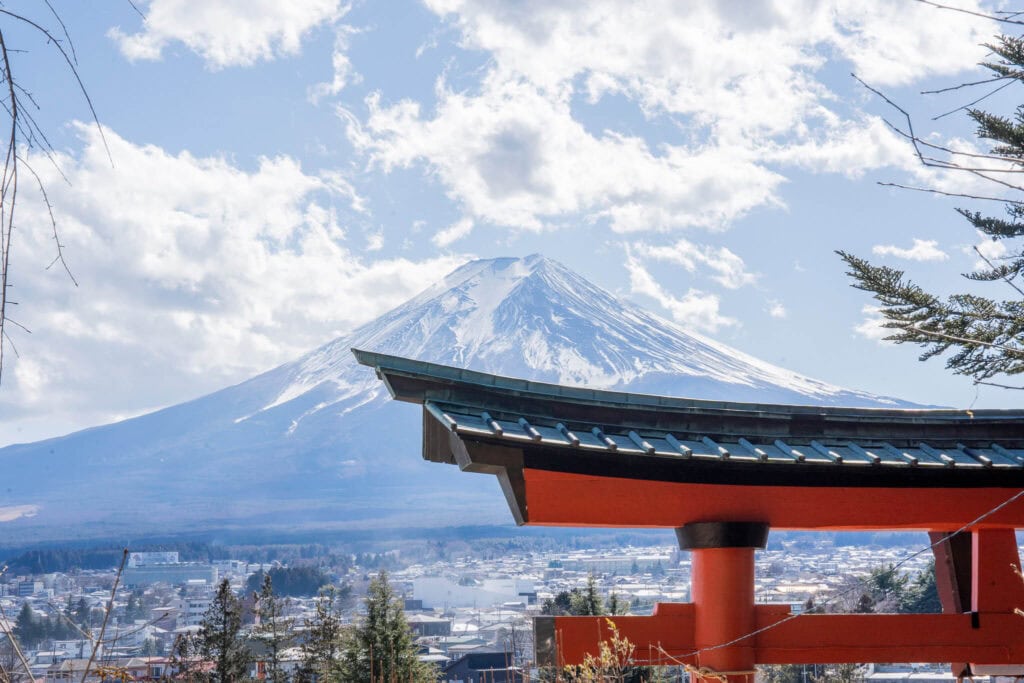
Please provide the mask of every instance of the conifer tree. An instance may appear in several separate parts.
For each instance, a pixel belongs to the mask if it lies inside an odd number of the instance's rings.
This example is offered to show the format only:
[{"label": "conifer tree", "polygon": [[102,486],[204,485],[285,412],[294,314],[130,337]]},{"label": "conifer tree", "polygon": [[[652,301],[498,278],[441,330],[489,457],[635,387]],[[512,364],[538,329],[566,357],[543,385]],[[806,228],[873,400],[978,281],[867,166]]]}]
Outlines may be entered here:
[{"label": "conifer tree", "polygon": [[385,572],[381,571],[379,575],[371,581],[366,600],[366,616],[352,631],[346,640],[342,656],[342,679],[347,683],[390,683],[394,681],[413,683],[431,683],[436,680],[436,673],[433,667],[419,661],[408,624],[404,616],[402,602],[395,594],[389,583]]},{"label": "conifer tree", "polygon": [[603,600],[598,591],[594,574],[589,574],[586,587],[583,591],[576,591],[571,596],[571,613],[575,615],[586,616],[599,616],[605,614]]},{"label": "conifer tree", "polygon": [[[971,281],[1003,284],[1008,299],[991,298],[972,293],[955,294],[944,298],[923,289],[898,269],[876,265],[844,251],[838,252],[848,266],[855,287],[871,292],[881,305],[881,311],[892,334],[885,338],[896,343],[912,343],[923,347],[922,361],[950,351],[945,366],[955,373],[973,377],[976,383],[994,384],[1005,388],[1024,389],[1019,382],[1009,385],[989,379],[1024,374],[1024,186],[1014,179],[1024,168],[1024,105],[1020,105],[1011,116],[1003,116],[968,106],[965,111],[977,126],[976,135],[992,145],[986,154],[968,154],[936,145],[917,136],[909,124],[903,133],[912,141],[921,161],[928,166],[968,173],[991,184],[993,196],[937,192],[978,199],[995,199],[1003,204],[1004,215],[993,216],[966,209],[956,209],[974,229],[998,244],[1001,256],[991,257],[976,249],[984,267],[964,275]],[[1024,38],[1003,35],[987,46],[995,58],[982,64],[993,76],[989,82],[1024,82]]]},{"label": "conifer tree", "polygon": [[184,681],[191,683],[203,679],[200,665],[202,653],[202,644],[196,634],[180,633],[174,639],[170,652],[169,662],[173,675],[173,680]]},{"label": "conifer tree", "polygon": [[343,627],[337,604],[337,598],[334,586],[322,589],[315,603],[314,617],[305,621],[306,637],[301,646],[302,652],[302,667],[299,673],[299,679],[304,683],[308,681],[326,681],[331,679],[338,671],[338,660],[341,649]]},{"label": "conifer tree", "polygon": [[16,618],[15,625],[13,631],[22,645],[31,648],[38,644],[45,636],[45,629],[40,619],[36,617],[33,611],[27,602],[23,604]]},{"label": "conifer tree", "polygon": [[265,658],[266,672],[266,680],[270,683],[284,683],[289,679],[281,664],[282,652],[290,646],[294,639],[292,632],[292,621],[284,617],[284,602],[274,594],[271,574],[263,574],[263,581],[260,591],[256,596],[256,612],[259,618],[259,625],[254,628],[254,635],[264,643],[267,653]]},{"label": "conifer tree", "polygon": [[241,603],[231,590],[228,580],[224,579],[219,585],[215,596],[201,623],[199,634],[203,657],[213,661],[214,666],[210,674],[210,683],[234,683],[247,678],[251,655],[241,637]]}]

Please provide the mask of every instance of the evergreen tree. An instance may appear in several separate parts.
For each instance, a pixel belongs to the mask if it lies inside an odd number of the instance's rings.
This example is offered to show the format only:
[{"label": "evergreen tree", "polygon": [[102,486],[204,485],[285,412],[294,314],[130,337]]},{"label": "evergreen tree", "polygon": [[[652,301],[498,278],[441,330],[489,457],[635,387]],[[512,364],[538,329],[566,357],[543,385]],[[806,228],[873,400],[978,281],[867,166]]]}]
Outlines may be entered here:
[{"label": "evergreen tree", "polygon": [[90,618],[90,608],[84,597],[81,597],[75,607],[73,618],[74,618],[75,623],[84,628],[88,626]]},{"label": "evergreen tree", "polygon": [[630,604],[628,600],[623,600],[613,591],[609,597],[607,611],[609,615],[613,616],[626,614],[629,610]]},{"label": "evergreen tree", "polygon": [[199,634],[203,657],[212,661],[214,666],[210,674],[210,683],[234,683],[247,678],[251,655],[241,637],[241,603],[231,590],[228,580],[224,579],[219,585],[215,596],[201,623]]},{"label": "evergreen tree", "polygon": [[146,614],[145,608],[141,603],[141,596],[134,591],[129,594],[125,608],[124,617],[125,621],[130,623],[140,619],[144,619]]},{"label": "evergreen tree", "polygon": [[942,608],[937,589],[934,559],[928,567],[915,577],[906,588],[898,603],[898,611],[909,613],[942,613]]},{"label": "evergreen tree", "polygon": [[260,591],[265,579],[264,577],[269,575],[272,579],[276,594],[282,596],[307,597],[316,595],[321,588],[329,583],[329,578],[320,568],[305,566],[303,567],[276,567],[271,569],[266,573],[261,571],[250,576],[246,584],[246,590],[252,592]]},{"label": "evergreen tree", "polygon": [[572,597],[574,593],[578,593],[578,589],[573,589],[572,594],[568,591],[561,591],[552,599],[546,599],[542,605],[541,613],[547,615],[556,616],[572,614]]},{"label": "evergreen tree", "polygon": [[45,637],[45,627],[41,619],[36,616],[28,603],[24,603],[16,618],[14,633],[23,647],[32,648],[41,642]]},{"label": "evergreen tree", "polygon": [[284,602],[274,594],[271,574],[264,574],[260,591],[256,596],[256,613],[260,622],[254,629],[254,635],[265,645],[267,652],[265,659],[266,679],[269,683],[286,683],[288,677],[281,665],[281,653],[290,646],[294,639],[292,632],[292,621],[284,617]]},{"label": "evergreen tree", "polygon": [[325,681],[330,679],[337,671],[342,638],[343,627],[337,605],[336,592],[333,586],[322,590],[315,603],[314,618],[306,620],[306,640],[301,644],[302,656],[302,666],[298,676],[301,681]]},{"label": "evergreen tree", "polygon": [[582,591],[577,591],[572,594],[571,601],[571,613],[574,615],[585,616],[599,616],[605,614],[603,601],[597,589],[595,576],[591,573],[588,577],[586,588]]},{"label": "evergreen tree", "polygon": [[201,668],[202,644],[197,635],[188,633],[181,633],[176,636],[171,648],[169,662],[173,675],[174,680],[192,682],[204,680]]},{"label": "evergreen tree", "polygon": [[[977,137],[994,143],[988,154],[966,156],[936,146],[906,131],[921,159],[928,166],[965,171],[992,183],[996,196],[980,198],[1002,200],[1006,213],[1000,218],[965,209],[956,209],[972,227],[999,244],[1004,255],[993,259],[978,253],[987,266],[965,275],[968,280],[983,282],[1002,281],[1012,298],[999,300],[965,292],[942,298],[923,289],[905,276],[904,271],[877,265],[843,251],[838,252],[848,266],[853,286],[872,293],[881,306],[886,327],[894,331],[886,339],[899,343],[912,343],[923,347],[922,361],[951,350],[945,366],[955,373],[973,377],[976,383],[990,383],[1007,388],[1024,388],[986,381],[996,377],[1024,374],[1024,223],[1024,187],[1012,179],[1024,166],[1024,105],[1020,105],[1010,118],[967,106],[966,112],[977,125]],[[994,81],[1024,81],[1024,39],[1003,35],[987,46],[996,58],[981,65],[990,71]]]},{"label": "evergreen tree", "polygon": [[402,609],[402,603],[392,590],[385,572],[381,571],[379,575],[371,581],[366,600],[366,616],[352,631],[346,640],[342,656],[342,679],[347,683],[390,683],[394,681],[424,683],[436,681],[436,673],[434,668],[417,660],[417,651]]}]

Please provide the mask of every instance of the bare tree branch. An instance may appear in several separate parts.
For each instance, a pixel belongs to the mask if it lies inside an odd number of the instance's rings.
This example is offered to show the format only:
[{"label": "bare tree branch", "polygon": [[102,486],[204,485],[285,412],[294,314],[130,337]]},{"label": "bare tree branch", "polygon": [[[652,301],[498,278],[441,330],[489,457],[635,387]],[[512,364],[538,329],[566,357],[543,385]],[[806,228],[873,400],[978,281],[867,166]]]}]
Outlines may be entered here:
[{"label": "bare tree branch", "polygon": [[1024,201],[1016,200],[1010,200],[1005,198],[942,191],[934,188],[916,187],[893,182],[877,182],[878,186],[891,187],[921,192],[931,193],[944,196],[953,197],[957,197],[1013,204],[1024,206]]},{"label": "bare tree branch", "polygon": [[50,0],[43,0],[60,26],[67,42],[72,58],[77,66],[77,56],[72,39],[60,15],[53,7]]},{"label": "bare tree branch", "polygon": [[68,53],[50,32],[44,27],[22,15],[0,8],[0,13],[27,24],[34,28],[45,36],[51,42],[61,55],[77,83],[81,94],[86,101],[94,122],[98,130],[110,163],[113,165],[113,161],[109,147],[92,101],[81,79],[74,61],[70,57]]},{"label": "bare tree branch", "polygon": [[55,263],[60,262],[66,273],[76,287],[80,286],[78,282],[71,271],[64,257],[63,246],[60,241],[56,220],[53,213],[53,209],[44,185],[42,181],[32,166],[22,158],[22,163],[35,179],[47,210],[53,233],[53,237],[56,249],[56,255],[54,259],[47,267],[49,270]]},{"label": "bare tree branch", "polygon": [[987,19],[1007,24],[1024,25],[1024,21],[1011,18],[1018,13],[1006,13],[1008,16],[1002,17],[997,14],[992,14],[964,9],[943,4],[929,0],[917,0],[917,2],[940,9],[952,11]]},{"label": "bare tree branch", "polygon": [[103,638],[109,618],[113,610],[113,605],[122,574],[129,554],[128,547],[123,550],[121,562],[117,571],[107,606],[98,636],[94,642],[90,656],[82,675],[80,683],[84,683],[95,661],[96,653],[103,641]]},{"label": "bare tree branch", "polygon": [[[1011,79],[984,95],[967,104],[963,105],[932,118],[933,122],[957,112],[965,110],[987,99],[1013,84],[1015,80]],[[941,91],[931,91],[934,92],[943,92]],[[996,81],[1001,79],[992,79]],[[963,86],[956,86],[958,88]]]},{"label": "bare tree branch", "polygon": [[[65,257],[64,246],[61,242],[53,206],[42,179],[30,163],[31,152],[36,151],[45,156],[65,182],[69,182],[60,167],[55,149],[33,113],[41,109],[32,92],[24,87],[15,76],[10,56],[15,50],[7,41],[7,36],[0,30],[0,108],[7,116],[10,126],[6,130],[6,150],[0,174],[0,380],[2,380],[4,353],[8,342],[17,354],[6,328],[8,305],[14,305],[9,296],[9,271],[19,185],[19,173],[23,166],[34,177],[49,217],[56,253],[48,268],[59,262],[72,282],[78,286]],[[87,106],[111,165],[113,161],[110,148],[93,103],[78,71],[78,58],[68,28],[50,0],[44,0],[46,9],[59,27],[59,31],[52,31],[30,15],[9,10],[0,1],[0,18],[23,24],[40,36],[61,56]],[[139,13],[139,8],[129,0],[129,4]]]},{"label": "bare tree branch", "polygon": [[1014,390],[1024,390],[1024,386],[1017,386],[979,380],[975,380],[974,383],[976,385],[983,385],[995,387],[1003,389]]}]

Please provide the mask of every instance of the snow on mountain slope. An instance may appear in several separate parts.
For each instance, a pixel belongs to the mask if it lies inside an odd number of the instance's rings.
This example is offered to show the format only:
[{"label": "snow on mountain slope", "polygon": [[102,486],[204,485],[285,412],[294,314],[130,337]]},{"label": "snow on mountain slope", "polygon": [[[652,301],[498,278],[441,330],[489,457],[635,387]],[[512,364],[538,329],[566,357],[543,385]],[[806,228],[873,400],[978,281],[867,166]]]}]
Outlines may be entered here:
[{"label": "snow on mountain slope", "polygon": [[0,514],[1,527],[9,536],[47,538],[225,527],[282,528],[506,523],[509,516],[495,482],[489,477],[471,477],[419,459],[420,416],[417,408],[392,402],[371,371],[356,364],[350,350],[354,347],[535,380],[702,398],[829,405],[892,406],[900,402],[840,388],[781,369],[700,336],[619,299],[553,261],[536,255],[469,262],[402,306],[303,357],[233,387],[144,416],[50,440],[0,449],[5,484],[0,489],[0,510],[32,510],[32,514]]},{"label": "snow on mountain slope", "polygon": [[355,347],[510,376],[582,386],[618,388],[689,397],[765,402],[860,406],[900,406],[898,401],[844,389],[779,368],[697,334],[617,298],[554,261],[535,255],[520,259],[508,258],[470,262],[405,304],[347,336],[333,341],[294,363],[292,380],[268,406],[279,405],[321,383],[334,384],[340,401],[375,385],[372,377],[354,363],[348,349]]}]

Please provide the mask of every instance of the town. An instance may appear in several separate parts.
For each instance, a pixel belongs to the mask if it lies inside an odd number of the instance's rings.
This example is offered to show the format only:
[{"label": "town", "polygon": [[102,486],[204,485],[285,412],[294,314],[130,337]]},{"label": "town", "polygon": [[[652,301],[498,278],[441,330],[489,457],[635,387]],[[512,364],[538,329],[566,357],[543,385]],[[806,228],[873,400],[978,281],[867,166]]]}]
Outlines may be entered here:
[{"label": "town", "polygon": [[[220,583],[226,581],[242,608],[241,637],[251,643],[247,675],[253,679],[301,680],[309,659],[307,643],[327,600],[343,629],[365,618],[367,586],[383,575],[401,606],[419,662],[432,666],[441,681],[535,681],[532,616],[570,611],[573,600],[590,592],[604,615],[649,614],[658,601],[689,601],[690,555],[668,545],[618,545],[618,536],[550,539],[406,542],[397,549],[353,553],[329,546],[199,547],[186,551],[128,551],[123,564],[91,569],[69,566],[62,571],[25,572],[15,557],[0,581],[0,624],[6,637],[0,641],[0,665],[10,681],[98,681],[112,679],[114,671],[138,681],[192,677],[180,654],[182,639],[195,639],[210,615]],[[906,534],[884,539],[886,545],[865,545],[838,534],[784,534],[756,556],[756,601],[788,604],[797,613],[807,609],[865,611],[865,599],[878,600],[878,612],[890,609],[866,582],[879,568],[896,567],[899,577],[918,577],[927,571],[932,558],[922,534],[921,546],[906,545],[917,538]],[[269,676],[259,600],[260,578],[278,576],[279,621],[289,633],[276,657],[281,671]],[[863,668],[856,677],[868,680],[949,680],[948,668],[903,666]],[[680,680],[687,672],[667,660],[663,680]],[[643,534],[627,539],[643,544]],[[37,552],[36,569],[45,568]]]}]

